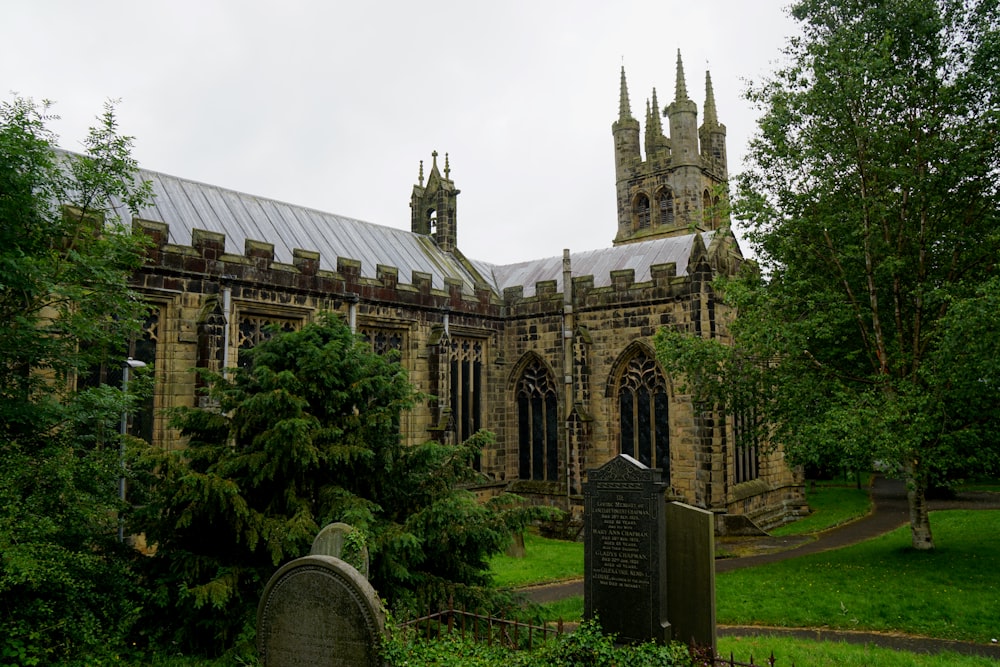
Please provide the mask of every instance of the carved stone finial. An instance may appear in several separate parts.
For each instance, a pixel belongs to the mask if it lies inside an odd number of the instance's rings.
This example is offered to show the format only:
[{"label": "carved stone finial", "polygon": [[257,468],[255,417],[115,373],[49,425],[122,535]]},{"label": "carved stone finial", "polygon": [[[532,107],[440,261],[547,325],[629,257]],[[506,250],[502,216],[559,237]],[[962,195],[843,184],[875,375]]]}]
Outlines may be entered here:
[{"label": "carved stone finial", "polygon": [[449,153],[445,153],[445,165],[444,170],[445,178],[448,179],[450,175]]},{"label": "carved stone finial", "polygon": [[423,187],[424,179],[424,175],[423,160],[420,160],[419,170],[418,183],[419,187]]}]

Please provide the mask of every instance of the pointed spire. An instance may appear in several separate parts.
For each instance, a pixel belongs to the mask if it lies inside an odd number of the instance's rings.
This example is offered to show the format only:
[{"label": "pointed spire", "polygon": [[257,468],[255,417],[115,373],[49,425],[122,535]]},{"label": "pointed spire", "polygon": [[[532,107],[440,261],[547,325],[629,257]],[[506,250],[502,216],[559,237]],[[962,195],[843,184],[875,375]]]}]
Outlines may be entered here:
[{"label": "pointed spire", "polygon": [[423,188],[424,180],[424,172],[423,159],[420,160],[419,168],[418,185]]},{"label": "pointed spire", "polygon": [[704,126],[713,127],[719,125],[716,105],[710,72],[706,70],[706,98],[704,107],[703,120]]},{"label": "pointed spire", "polygon": [[660,116],[661,112],[658,104],[655,86],[652,90],[652,112],[651,121],[656,134],[661,135],[663,131]]},{"label": "pointed spire", "polygon": [[676,86],[675,101],[684,101],[689,99],[686,87],[683,66],[680,49],[678,49],[677,54],[676,79]]},{"label": "pointed spire", "polygon": [[623,122],[632,118],[624,65],[621,67],[620,90],[619,113],[619,122]]},{"label": "pointed spire", "polygon": [[445,165],[444,170],[445,178],[448,179],[450,175],[449,153],[445,153]]},{"label": "pointed spire", "polygon": [[651,106],[650,101],[647,97],[646,102],[646,112],[645,125],[648,131],[652,126],[652,121]]}]

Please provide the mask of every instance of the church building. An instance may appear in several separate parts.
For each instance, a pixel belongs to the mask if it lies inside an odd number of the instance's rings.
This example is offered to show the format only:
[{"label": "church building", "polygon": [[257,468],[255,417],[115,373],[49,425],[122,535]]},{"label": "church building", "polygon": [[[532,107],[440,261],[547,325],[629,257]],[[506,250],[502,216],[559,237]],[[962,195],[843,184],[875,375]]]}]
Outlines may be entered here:
[{"label": "church building", "polygon": [[323,311],[337,312],[379,352],[397,351],[416,389],[432,398],[403,416],[400,433],[406,442],[460,442],[482,428],[494,432],[497,441],[475,463],[481,475],[480,495],[509,490],[537,502],[580,512],[585,474],[623,452],[662,472],[672,497],[716,513],[720,533],[754,522],[763,528],[780,522],[803,506],[801,477],[786,464],[781,453],[742,439],[732,419],[698,410],[656,362],[652,337],[661,326],[726,342],[731,310],[713,288],[713,278],[737,271],[744,259],[728,223],[726,129],[718,120],[710,75],[706,75],[702,122],[688,92],[678,53],[674,99],[661,112],[655,90],[646,107],[644,139],[640,144],[640,123],[632,115],[624,68],[621,74],[618,117],[612,126],[616,172],[617,220],[606,221],[614,246],[503,265],[465,256],[460,249],[458,194],[448,157],[433,153],[426,174],[423,161],[410,196],[411,230],[391,228],[144,170],[139,175],[152,182],[156,200],[133,223],[154,240],[146,266],[135,276],[135,287],[153,307],[143,339],[135,342],[134,356],[155,366],[155,395],[136,427],[157,447],[182,447],[182,438],[166,424],[165,408],[199,404],[195,367],[217,370],[240,365],[242,353],[268,336],[268,324],[294,331]]}]

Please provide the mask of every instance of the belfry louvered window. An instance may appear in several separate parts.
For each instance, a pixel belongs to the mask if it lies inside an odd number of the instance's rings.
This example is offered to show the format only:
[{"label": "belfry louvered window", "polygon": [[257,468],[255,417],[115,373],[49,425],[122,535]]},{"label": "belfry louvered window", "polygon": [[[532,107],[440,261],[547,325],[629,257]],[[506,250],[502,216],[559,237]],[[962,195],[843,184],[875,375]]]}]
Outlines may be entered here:
[{"label": "belfry louvered window", "polygon": [[621,452],[629,455],[651,468],[661,468],[664,481],[669,480],[669,438],[668,399],[665,380],[651,357],[640,353],[629,362],[619,382],[618,395]]},{"label": "belfry louvered window", "polygon": [[645,195],[640,195],[636,200],[635,208],[636,224],[636,229],[646,229],[650,227],[651,219],[650,199]]},{"label": "belfry louvered window", "polygon": [[558,414],[557,395],[552,377],[541,362],[536,360],[524,370],[518,385],[517,393],[519,448],[519,479],[558,481]]},{"label": "belfry louvered window", "polygon": [[669,226],[674,224],[674,203],[673,196],[670,190],[664,190],[659,197],[659,224],[665,226]]}]

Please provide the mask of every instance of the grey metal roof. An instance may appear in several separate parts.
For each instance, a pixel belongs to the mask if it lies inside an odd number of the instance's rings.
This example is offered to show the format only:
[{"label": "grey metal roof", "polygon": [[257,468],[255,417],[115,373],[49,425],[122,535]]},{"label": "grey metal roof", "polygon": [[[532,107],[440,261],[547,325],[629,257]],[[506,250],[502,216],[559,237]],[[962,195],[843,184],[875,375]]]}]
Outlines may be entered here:
[{"label": "grey metal roof", "polygon": [[[477,279],[454,255],[440,250],[431,237],[223,188],[140,168],[139,179],[151,181],[155,196],[152,204],[138,213],[140,217],[169,225],[169,243],[191,245],[193,228],[225,234],[227,253],[244,254],[246,239],[274,244],[274,261],[291,264],[293,248],[320,252],[320,269],[335,271],[338,257],[360,261],[362,277],[377,278],[376,265],[396,267],[400,283],[410,283],[414,271],[430,274],[434,289],[444,289],[444,278],[460,279],[467,294],[473,294]],[[615,247],[570,253],[571,271],[574,277],[592,275],[595,287],[610,286],[612,270],[634,269],[636,282],[651,281],[650,266],[675,263],[678,276],[686,275],[695,234],[638,242]],[[522,286],[526,297],[534,296],[537,282],[556,281],[556,292],[562,292],[562,256],[557,256],[504,265],[469,259],[474,270],[501,296],[506,287]],[[711,243],[714,232],[702,232],[702,239],[707,248]]]},{"label": "grey metal roof", "polygon": [[169,224],[169,243],[191,245],[193,228],[224,234],[226,238],[226,252],[243,255],[246,239],[274,244],[275,262],[292,263],[292,249],[299,249],[320,252],[320,269],[335,271],[338,257],[361,261],[361,276],[375,278],[378,264],[398,268],[400,283],[410,283],[413,271],[430,274],[434,289],[444,289],[445,277],[462,280],[466,294],[473,294],[475,279],[454,256],[439,249],[430,237],[395,228],[377,225],[350,218],[230,190],[140,168],[139,178],[151,181],[155,198],[151,206],[139,212],[140,217]]},{"label": "grey metal roof", "polygon": [[[675,262],[678,276],[686,275],[688,262],[695,236],[690,234],[683,236],[651,240],[602,249],[570,253],[571,272],[573,277],[593,275],[595,287],[611,286],[611,272],[623,269],[634,269],[636,282],[643,282],[651,280],[650,266]],[[562,257],[558,256],[507,265],[495,265],[484,262],[473,262],[475,267],[501,295],[506,287],[524,286],[524,297],[534,296],[536,282],[556,280],[556,292],[562,293]],[[702,238],[707,248],[711,242],[714,232],[702,232]]]}]

